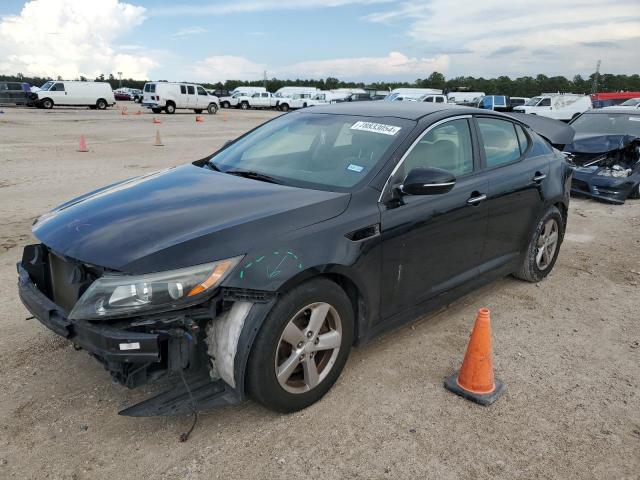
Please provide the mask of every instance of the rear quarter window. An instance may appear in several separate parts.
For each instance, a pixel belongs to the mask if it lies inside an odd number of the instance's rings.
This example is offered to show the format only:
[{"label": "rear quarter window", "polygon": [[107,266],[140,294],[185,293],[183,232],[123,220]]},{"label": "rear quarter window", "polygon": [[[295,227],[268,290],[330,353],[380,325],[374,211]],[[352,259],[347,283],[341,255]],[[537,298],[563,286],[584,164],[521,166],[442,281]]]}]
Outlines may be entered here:
[{"label": "rear quarter window", "polygon": [[481,134],[486,163],[487,167],[491,168],[507,164],[516,161],[521,157],[520,144],[516,131],[515,126],[512,122],[504,120],[489,118],[478,118],[477,123]]}]

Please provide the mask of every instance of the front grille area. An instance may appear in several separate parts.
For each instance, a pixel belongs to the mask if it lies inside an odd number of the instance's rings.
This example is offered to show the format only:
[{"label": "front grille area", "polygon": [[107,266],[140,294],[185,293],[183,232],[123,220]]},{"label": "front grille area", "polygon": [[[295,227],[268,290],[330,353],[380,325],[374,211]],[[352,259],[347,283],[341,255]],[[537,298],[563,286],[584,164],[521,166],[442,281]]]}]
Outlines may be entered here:
[{"label": "front grille area", "polygon": [[61,256],[51,251],[45,246],[41,244],[26,246],[23,253],[22,265],[38,288],[45,295],[57,305],[68,312],[72,310],[79,298],[94,281],[101,276],[104,271],[100,268],[88,265],[78,261]]}]

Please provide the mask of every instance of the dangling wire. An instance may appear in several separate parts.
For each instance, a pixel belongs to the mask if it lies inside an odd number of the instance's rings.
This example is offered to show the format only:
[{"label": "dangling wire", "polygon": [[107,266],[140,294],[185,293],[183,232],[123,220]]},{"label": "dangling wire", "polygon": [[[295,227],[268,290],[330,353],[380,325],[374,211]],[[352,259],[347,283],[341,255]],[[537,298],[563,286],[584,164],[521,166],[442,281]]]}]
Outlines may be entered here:
[{"label": "dangling wire", "polygon": [[197,405],[187,382],[184,376],[182,368],[180,370],[180,375],[183,383],[186,389],[191,401],[191,406],[194,417],[193,418],[193,422],[189,430],[180,434],[180,442],[186,442],[193,431],[197,423],[198,419]]}]

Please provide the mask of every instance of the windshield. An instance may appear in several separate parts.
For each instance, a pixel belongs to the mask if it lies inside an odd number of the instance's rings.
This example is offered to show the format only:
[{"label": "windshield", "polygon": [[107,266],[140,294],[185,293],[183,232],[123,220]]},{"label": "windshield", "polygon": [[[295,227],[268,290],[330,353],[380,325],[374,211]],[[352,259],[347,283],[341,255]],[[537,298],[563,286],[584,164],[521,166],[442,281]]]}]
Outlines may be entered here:
[{"label": "windshield", "polygon": [[536,106],[539,102],[541,99],[541,97],[534,97],[530,99],[523,105],[528,106]]},{"label": "windshield", "polygon": [[640,136],[640,113],[636,115],[612,113],[586,113],[574,120],[571,124],[577,134],[592,133],[620,135],[629,135]]},{"label": "windshield", "polygon": [[387,153],[408,134],[415,122],[394,118],[376,118],[341,115],[315,114],[301,112],[284,115],[257,128],[213,156],[209,161],[215,168],[223,172],[238,171],[248,171],[272,177],[277,183],[321,190],[346,191],[363,181],[376,171],[380,161],[385,158]]},{"label": "windshield", "polygon": [[620,104],[620,106],[636,106],[640,105],[640,98],[635,98],[627,100],[626,101]]}]

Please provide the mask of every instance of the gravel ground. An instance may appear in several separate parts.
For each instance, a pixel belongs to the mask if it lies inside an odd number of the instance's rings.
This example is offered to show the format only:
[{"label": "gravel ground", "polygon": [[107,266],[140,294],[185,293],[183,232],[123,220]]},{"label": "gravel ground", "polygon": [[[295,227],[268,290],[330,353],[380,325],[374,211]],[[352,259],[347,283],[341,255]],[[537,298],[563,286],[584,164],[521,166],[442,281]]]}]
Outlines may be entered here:
[{"label": "gravel ground", "polygon": [[[15,263],[20,259],[22,246],[31,242],[30,226],[34,218],[62,201],[114,181],[201,158],[229,140],[276,114],[272,112],[234,111],[204,116],[204,123],[195,123],[194,114],[158,115],[163,124],[153,125],[151,114],[121,116],[117,110],[93,111],[76,109],[24,110],[5,108],[0,117],[0,283],[0,473],[0,478],[39,479],[80,479],[345,478],[382,479],[417,478],[450,479],[640,479],[640,287],[640,201],[614,206],[573,198],[566,237],[554,272],[540,284],[527,284],[511,278],[501,279],[440,311],[354,350],[339,381],[322,402],[290,416],[275,414],[252,402],[202,414],[190,441],[179,444],[178,435],[189,427],[191,418],[130,418],[117,416],[118,410],[145,397],[145,391],[129,391],[110,382],[108,374],[95,361],[31,319],[17,297]],[[492,407],[480,407],[444,391],[441,380],[459,367],[477,308],[491,307],[496,375],[507,384],[507,393]],[[80,133],[85,135],[90,153],[76,153]],[[152,146],[158,129],[165,146]],[[138,107],[128,104],[130,114]]]}]

